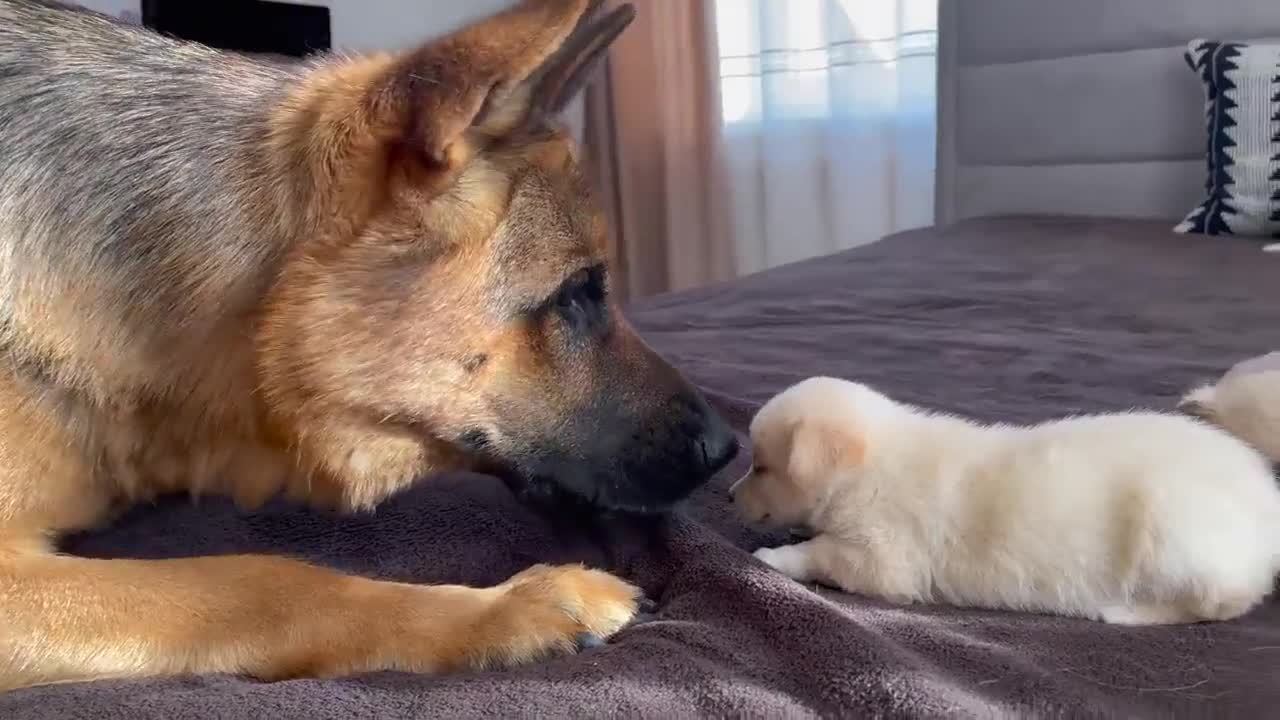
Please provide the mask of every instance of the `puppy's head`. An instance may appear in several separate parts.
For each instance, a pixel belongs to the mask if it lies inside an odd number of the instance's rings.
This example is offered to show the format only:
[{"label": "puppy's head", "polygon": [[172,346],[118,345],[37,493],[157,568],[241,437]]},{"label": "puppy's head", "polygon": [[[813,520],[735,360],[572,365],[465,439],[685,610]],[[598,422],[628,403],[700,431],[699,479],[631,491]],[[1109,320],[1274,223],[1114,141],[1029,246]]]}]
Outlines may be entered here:
[{"label": "puppy's head", "polygon": [[[501,14],[404,54],[319,65],[277,116],[276,153],[293,164],[301,197],[317,230],[286,262],[263,325],[261,365],[271,409],[303,450],[337,457],[327,462],[334,474],[351,476],[408,456],[427,468],[441,468],[446,458],[465,458],[533,485],[551,485],[600,506],[655,511],[679,500],[731,460],[737,448],[733,432],[692,386],[633,333],[615,303],[606,258],[606,227],[571,139],[554,119],[635,12],[628,5],[593,21],[590,0],[528,0]],[[356,451],[334,453],[318,446],[335,437],[369,437]]]},{"label": "puppy's head", "polygon": [[765,404],[753,419],[750,430],[753,447],[753,466],[729,491],[743,519],[772,527],[786,527],[808,524],[824,505],[835,483],[847,480],[865,464],[875,418],[893,405],[888,399],[863,385],[835,379],[818,377],[804,381],[782,392]]}]

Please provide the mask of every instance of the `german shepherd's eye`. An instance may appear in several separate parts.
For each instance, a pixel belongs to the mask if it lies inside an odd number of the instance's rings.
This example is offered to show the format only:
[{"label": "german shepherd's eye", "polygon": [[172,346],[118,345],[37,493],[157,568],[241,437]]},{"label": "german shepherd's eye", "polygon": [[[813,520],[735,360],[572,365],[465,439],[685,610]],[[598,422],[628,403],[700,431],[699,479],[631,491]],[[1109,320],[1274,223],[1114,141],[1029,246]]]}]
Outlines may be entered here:
[{"label": "german shepherd's eye", "polygon": [[555,308],[557,313],[574,332],[597,332],[605,326],[606,310],[604,302],[606,295],[603,267],[597,266],[588,269],[580,270],[565,281],[555,298]]}]

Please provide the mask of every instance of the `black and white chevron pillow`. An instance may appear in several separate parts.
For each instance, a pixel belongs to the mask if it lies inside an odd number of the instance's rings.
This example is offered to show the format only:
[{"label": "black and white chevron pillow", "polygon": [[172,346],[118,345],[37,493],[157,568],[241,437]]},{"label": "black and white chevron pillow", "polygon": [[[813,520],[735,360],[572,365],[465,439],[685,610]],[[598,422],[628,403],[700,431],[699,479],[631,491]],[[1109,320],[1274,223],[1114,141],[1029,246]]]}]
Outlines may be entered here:
[{"label": "black and white chevron pillow", "polygon": [[1229,43],[1197,39],[1189,44],[1185,57],[1192,69],[1199,74],[1205,86],[1208,135],[1208,197],[1175,228],[1177,232],[1213,235],[1228,234],[1280,238],[1280,44]]}]

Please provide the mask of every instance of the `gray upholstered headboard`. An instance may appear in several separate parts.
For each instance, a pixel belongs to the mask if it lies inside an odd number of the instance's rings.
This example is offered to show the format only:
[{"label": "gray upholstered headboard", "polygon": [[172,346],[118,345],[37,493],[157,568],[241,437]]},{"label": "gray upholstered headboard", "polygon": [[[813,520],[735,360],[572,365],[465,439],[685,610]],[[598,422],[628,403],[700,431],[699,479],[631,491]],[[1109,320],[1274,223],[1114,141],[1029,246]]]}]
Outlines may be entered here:
[{"label": "gray upholstered headboard", "polygon": [[936,207],[939,223],[983,215],[1039,213],[1179,219],[1203,198],[1205,139],[1202,85],[1181,59],[1187,42],[1197,37],[1236,40],[1280,37],[1280,0],[939,0],[939,128]]}]

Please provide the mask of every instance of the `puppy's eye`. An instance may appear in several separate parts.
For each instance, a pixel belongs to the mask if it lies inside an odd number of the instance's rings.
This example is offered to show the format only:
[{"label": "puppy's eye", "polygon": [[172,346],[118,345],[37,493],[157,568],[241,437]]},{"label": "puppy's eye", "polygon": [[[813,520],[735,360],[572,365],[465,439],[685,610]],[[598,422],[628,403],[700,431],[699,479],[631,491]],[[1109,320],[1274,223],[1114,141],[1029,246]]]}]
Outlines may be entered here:
[{"label": "puppy's eye", "polygon": [[752,472],[755,474],[763,474],[767,472],[767,468],[763,465],[757,465],[752,466]]}]

